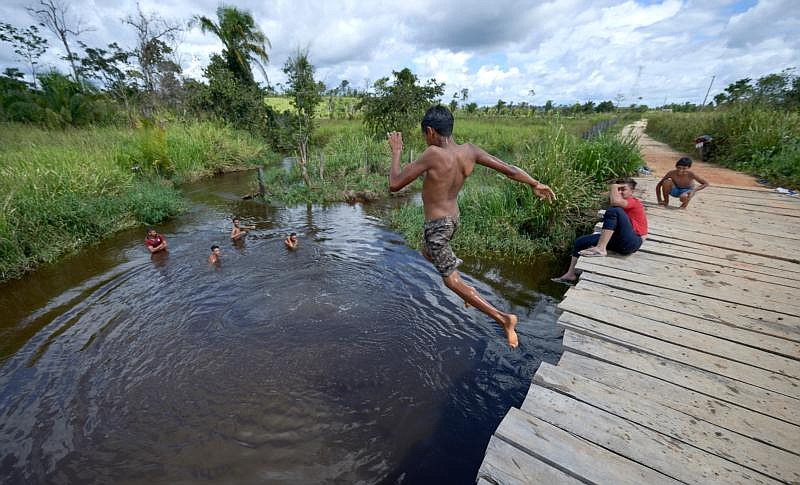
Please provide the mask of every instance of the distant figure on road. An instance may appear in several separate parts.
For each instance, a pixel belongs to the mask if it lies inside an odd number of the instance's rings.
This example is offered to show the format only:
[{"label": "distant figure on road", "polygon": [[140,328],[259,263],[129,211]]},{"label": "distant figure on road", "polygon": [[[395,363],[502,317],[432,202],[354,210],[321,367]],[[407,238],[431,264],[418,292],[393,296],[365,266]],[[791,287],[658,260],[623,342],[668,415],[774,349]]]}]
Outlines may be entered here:
[{"label": "distant figure on road", "polygon": [[499,311],[479,295],[474,288],[463,282],[457,270],[462,261],[456,257],[449,244],[459,226],[459,212],[457,197],[467,177],[472,173],[476,163],[497,171],[516,181],[529,185],[538,198],[550,201],[556,197],[550,187],[535,180],[520,168],[507,164],[476,146],[468,143],[459,145],[455,143],[452,136],[454,120],[450,111],[442,106],[433,106],[427,110],[421,124],[427,147],[418,159],[401,168],[400,162],[403,148],[402,134],[398,132],[388,133],[388,141],[392,151],[392,158],[389,179],[389,188],[392,193],[398,191],[425,173],[422,192],[425,220],[422,254],[432,262],[442,277],[445,285],[465,301],[466,305],[475,307],[497,321],[505,331],[509,345],[514,348],[518,346],[518,338],[515,329],[518,320],[516,315]]},{"label": "distant figure on road", "polygon": [[240,226],[240,218],[234,218],[232,222],[233,222],[233,226],[231,231],[230,238],[233,240],[237,240],[246,236],[248,230],[255,229],[255,226]]},{"label": "distant figure on road", "polygon": [[287,249],[294,250],[298,248],[299,242],[296,232],[292,232],[284,241],[284,243],[287,248]]},{"label": "distant figure on road", "polygon": [[[682,157],[676,163],[676,168],[668,172],[658,183],[656,187],[656,193],[659,205],[668,206],[670,196],[678,197],[681,202],[680,209],[686,209],[690,201],[697,192],[709,186],[705,180],[691,171],[692,159],[688,157]],[[698,188],[694,188],[693,180],[701,184]]]},{"label": "distant figure on road", "polygon": [[151,254],[167,250],[168,245],[166,239],[162,235],[158,234],[154,228],[148,228],[145,240],[146,247]]},{"label": "distant figure on road", "polygon": [[219,264],[220,260],[221,248],[217,245],[211,245],[211,252],[208,258],[208,263],[211,265],[215,265]]},{"label": "distant figure on road", "polygon": [[644,208],[640,200],[632,196],[637,182],[630,178],[622,178],[609,185],[609,200],[610,206],[603,215],[603,224],[601,233],[582,236],[577,238],[574,242],[571,263],[566,273],[551,280],[559,283],[572,284],[577,280],[575,269],[579,256],[588,257],[604,257],[609,249],[621,254],[631,254],[638,250],[648,232],[648,224]]}]

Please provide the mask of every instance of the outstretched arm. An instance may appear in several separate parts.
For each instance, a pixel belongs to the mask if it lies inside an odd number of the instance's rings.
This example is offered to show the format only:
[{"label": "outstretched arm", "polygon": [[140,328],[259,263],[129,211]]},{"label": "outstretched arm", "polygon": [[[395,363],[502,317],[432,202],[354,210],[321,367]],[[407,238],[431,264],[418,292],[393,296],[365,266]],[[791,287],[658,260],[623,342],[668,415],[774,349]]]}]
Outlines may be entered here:
[{"label": "outstretched arm", "polygon": [[473,148],[476,152],[475,161],[479,164],[497,171],[505,175],[511,179],[529,185],[533,190],[536,196],[543,200],[554,200],[556,196],[550,187],[536,180],[521,168],[506,163],[494,156],[489,154],[482,149],[473,145]]},{"label": "outstretched arm", "polygon": [[401,169],[400,163],[403,147],[402,134],[399,132],[391,132],[387,134],[392,153],[391,167],[389,177],[389,188],[390,192],[395,192],[400,190],[409,184],[429,168],[429,159],[426,155],[427,151],[417,160],[410,163]]}]

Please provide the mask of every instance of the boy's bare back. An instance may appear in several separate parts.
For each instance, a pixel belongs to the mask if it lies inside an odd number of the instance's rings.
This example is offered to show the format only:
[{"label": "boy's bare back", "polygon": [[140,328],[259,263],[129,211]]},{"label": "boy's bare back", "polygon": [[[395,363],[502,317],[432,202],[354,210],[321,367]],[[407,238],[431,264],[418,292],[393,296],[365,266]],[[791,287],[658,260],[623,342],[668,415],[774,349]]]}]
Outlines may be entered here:
[{"label": "boy's bare back", "polygon": [[426,149],[422,156],[429,164],[423,183],[422,195],[425,209],[426,220],[432,220],[447,216],[452,216],[458,214],[457,197],[466,180],[473,171],[476,160],[474,145],[468,144],[459,145],[454,143],[450,143],[443,147],[430,146]]}]

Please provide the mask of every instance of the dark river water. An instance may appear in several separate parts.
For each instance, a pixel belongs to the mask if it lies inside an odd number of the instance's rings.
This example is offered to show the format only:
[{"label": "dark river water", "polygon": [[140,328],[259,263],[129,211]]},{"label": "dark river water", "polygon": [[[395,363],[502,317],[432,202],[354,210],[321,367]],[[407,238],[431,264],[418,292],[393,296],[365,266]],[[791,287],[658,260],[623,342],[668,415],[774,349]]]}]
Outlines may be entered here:
[{"label": "dark river water", "polygon": [[[144,230],[126,231],[0,289],[0,483],[277,483],[473,483],[489,439],[510,406],[520,406],[539,362],[558,360],[561,344],[555,307],[563,290],[547,281],[560,269],[552,261],[518,266],[469,260],[461,267],[464,278],[499,308],[519,315],[520,349],[510,350],[500,327],[447,290],[433,267],[381,221],[379,206],[348,205],[283,207],[239,199],[254,178],[252,173],[236,173],[184,187],[192,203],[188,213],[157,229],[169,239],[169,253],[150,257],[143,245]],[[228,236],[232,215],[256,227],[242,244],[233,245]],[[205,261],[212,243],[222,246],[222,265],[212,268]],[[291,253],[281,241],[292,230],[300,235],[300,248]]]}]

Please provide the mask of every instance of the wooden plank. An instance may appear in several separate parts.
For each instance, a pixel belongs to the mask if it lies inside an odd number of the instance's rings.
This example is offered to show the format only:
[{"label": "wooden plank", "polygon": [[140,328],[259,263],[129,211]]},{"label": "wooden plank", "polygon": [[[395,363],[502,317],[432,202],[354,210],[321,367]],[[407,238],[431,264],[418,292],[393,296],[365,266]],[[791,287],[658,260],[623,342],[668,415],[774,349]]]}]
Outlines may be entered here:
[{"label": "wooden plank", "polygon": [[[786,278],[768,273],[758,273],[734,268],[730,268],[709,263],[659,255],[644,251],[637,251],[635,258],[611,253],[605,258],[593,258],[592,263],[615,268],[626,267],[637,273],[658,277],[678,274],[690,277],[694,276],[710,278],[718,281],[732,282],[740,287],[763,286],[766,290],[776,285],[780,291],[789,294],[797,293],[800,288],[800,273],[785,273],[798,279]],[[629,263],[635,261],[633,265]]]},{"label": "wooden plank", "polygon": [[616,365],[570,352],[564,352],[558,363],[557,367],[615,388],[625,390],[641,398],[660,403],[670,408],[687,414],[697,418],[796,454],[800,454],[800,427],[700,393],[654,377]]},{"label": "wooden plank", "polygon": [[650,239],[636,252],[642,257],[651,258],[661,258],[665,260],[669,258],[680,260],[681,263],[693,266],[697,264],[702,264],[740,271],[745,271],[761,275],[768,275],[785,280],[784,284],[794,287],[800,280],[800,264],[797,271],[793,271],[781,268],[774,268],[742,261],[726,259],[707,253],[703,253],[687,248],[683,248],[658,241]]},{"label": "wooden plank", "polygon": [[478,472],[478,483],[513,485],[525,485],[537,483],[548,484],[578,485],[585,483],[541,461],[520,449],[502,440],[494,435],[489,442],[483,462]]},{"label": "wooden plank", "polygon": [[640,399],[627,391],[610,387],[547,363],[542,363],[534,378],[536,383],[567,395],[631,422],[676,439],[727,460],[780,481],[800,482],[800,457],[791,453],[738,434],[717,425],[700,420],[652,401]]},{"label": "wooden plank", "polygon": [[[571,313],[565,312],[558,320],[559,324],[570,329],[604,339],[645,352],[712,372],[795,398],[800,399],[800,381],[795,378],[712,354],[634,332]],[[795,405],[800,406],[800,400]]]},{"label": "wooden plank", "polygon": [[[662,309],[612,296],[586,290],[582,288],[572,288],[559,305],[560,309],[590,318],[599,319],[636,331],[637,326],[631,326],[623,324],[630,318],[642,318],[666,329],[677,327],[746,346],[743,351],[749,352],[751,347],[795,359],[775,361],[774,364],[781,366],[785,365],[793,370],[787,375],[800,376],[800,350],[800,343],[775,337],[717,322]],[[679,333],[671,335],[670,340],[676,342],[683,341],[683,336]],[[737,347],[731,347],[734,359],[741,361]],[[648,335],[662,339],[660,328],[656,328],[654,333]],[[758,366],[775,370],[773,366],[764,367],[768,361],[760,361]],[[749,363],[756,365],[757,358],[753,358]],[[696,344],[704,346],[714,340]],[[716,351],[712,351],[718,355],[723,355]]]},{"label": "wooden plank", "polygon": [[496,430],[496,436],[540,460],[584,481],[592,483],[607,483],[636,485],[644,483],[653,484],[676,484],[680,482],[630,460],[561,429],[520,410],[512,408]]},{"label": "wooden plank", "polygon": [[780,241],[774,240],[766,241],[759,238],[753,238],[746,240],[740,237],[729,237],[713,235],[708,235],[691,231],[687,231],[671,226],[662,224],[649,227],[649,235],[659,235],[726,249],[776,258],[791,262],[797,262],[797,245],[789,241]]},{"label": "wooden plank", "polygon": [[800,317],[792,316],[770,311],[694,295],[688,295],[683,292],[627,281],[619,280],[602,275],[591,273],[583,273],[576,288],[597,291],[648,304],[667,310],[699,317],[795,341],[800,341]]},{"label": "wooden plank", "polygon": [[604,266],[594,260],[600,258],[580,258],[575,268],[583,271],[608,276],[619,280],[623,280],[665,288],[681,288],[685,294],[705,297],[733,303],[744,304],[757,308],[770,310],[788,315],[800,316],[800,302],[792,291],[785,291],[785,287],[757,285],[746,285],[734,279],[721,276],[709,277],[705,276],[671,275],[660,277],[637,273],[631,270],[624,270],[613,267]]},{"label": "wooden plank", "polygon": [[741,262],[761,266],[765,268],[771,268],[798,273],[800,270],[800,264],[772,258],[767,256],[764,256],[718,248],[692,242],[679,240],[665,236],[648,235],[646,242],[642,246],[641,250],[646,250],[653,243],[673,246],[676,250],[689,252],[703,256],[725,259],[731,262]]},{"label": "wooden plank", "polygon": [[669,437],[548,389],[535,385],[530,388],[522,410],[542,420],[673,478],[688,483],[706,484],[712,481],[727,484],[780,483],[768,477]]},{"label": "wooden plank", "polygon": [[674,214],[672,210],[664,209],[660,206],[648,212],[648,223],[654,226],[668,225],[686,230],[723,235],[727,237],[741,237],[746,240],[761,236],[768,236],[785,240],[788,244],[797,243],[800,239],[800,235],[791,231],[800,228],[800,223],[790,224],[783,222],[772,224],[766,224],[762,223],[754,224],[747,219],[740,219],[733,217],[726,219],[724,224],[720,223],[718,217],[714,214],[693,217],[688,215]]},{"label": "wooden plank", "polygon": [[800,407],[797,400],[766,389],[710,372],[685,364],[627,347],[605,340],[567,330],[563,337],[563,346],[565,350],[615,364],[695,391],[795,425],[800,425]]}]

